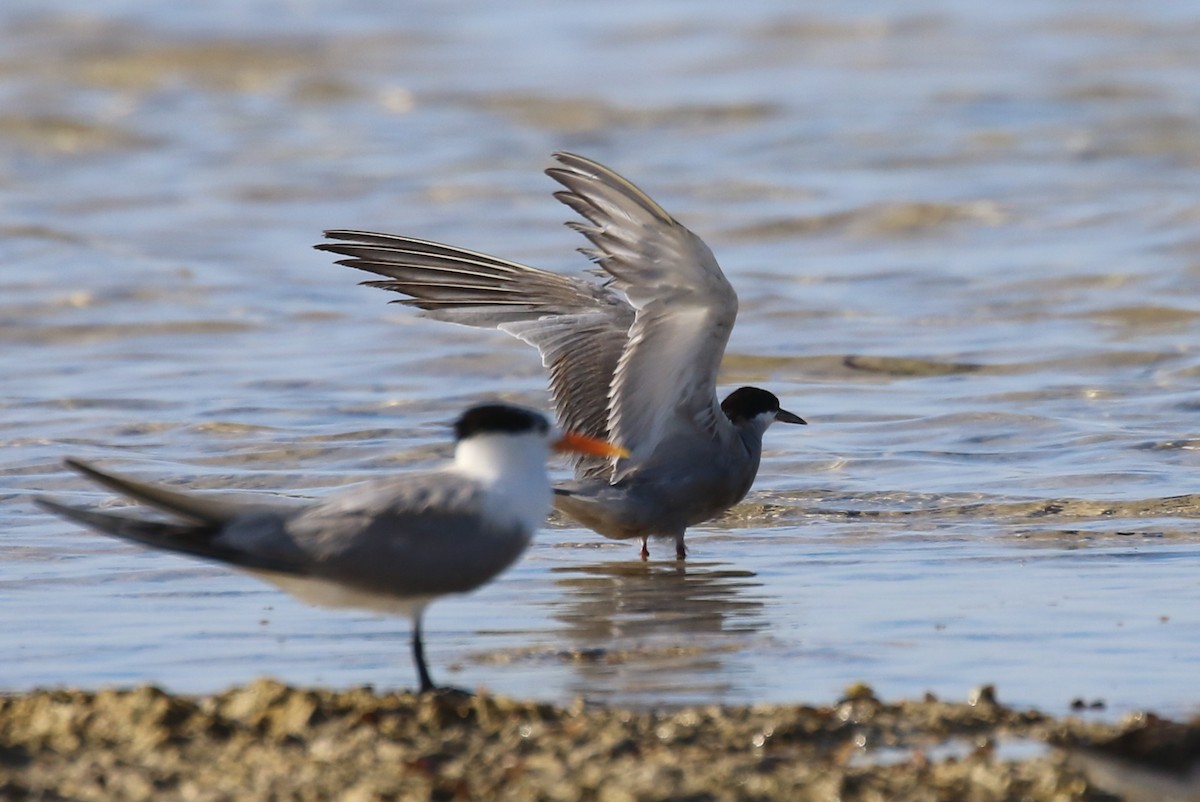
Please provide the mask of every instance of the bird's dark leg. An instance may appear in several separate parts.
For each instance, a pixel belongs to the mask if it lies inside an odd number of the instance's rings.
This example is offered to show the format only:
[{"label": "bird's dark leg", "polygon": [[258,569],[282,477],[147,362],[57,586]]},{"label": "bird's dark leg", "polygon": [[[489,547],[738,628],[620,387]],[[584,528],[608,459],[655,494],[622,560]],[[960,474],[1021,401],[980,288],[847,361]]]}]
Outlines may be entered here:
[{"label": "bird's dark leg", "polygon": [[684,540],[684,533],[677,534],[675,539],[676,553],[676,559],[681,561],[686,559],[687,552]]},{"label": "bird's dark leg", "polygon": [[437,689],[430,677],[425,659],[422,636],[422,624],[421,615],[414,616],[412,632],[412,651],[420,683],[419,691],[423,694]]},{"label": "bird's dark leg", "polygon": [[444,696],[459,697],[469,697],[473,695],[471,691],[449,686],[436,687],[431,678],[427,666],[424,653],[422,630],[422,617],[419,613],[414,619],[412,633],[412,651],[420,683],[419,694],[433,693]]},{"label": "bird's dark leg", "polygon": [[640,553],[641,560],[646,562],[649,558],[648,541],[648,536],[642,537],[642,545]]}]

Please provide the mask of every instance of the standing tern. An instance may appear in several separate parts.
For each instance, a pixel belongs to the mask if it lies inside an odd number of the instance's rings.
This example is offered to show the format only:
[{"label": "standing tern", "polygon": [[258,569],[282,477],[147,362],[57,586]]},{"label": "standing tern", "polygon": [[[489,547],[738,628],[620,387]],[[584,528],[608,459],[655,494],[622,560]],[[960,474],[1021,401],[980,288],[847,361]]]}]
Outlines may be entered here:
[{"label": "standing tern", "polygon": [[706,244],[628,180],[594,161],[569,153],[555,153],[558,164],[545,172],[564,187],[554,196],[588,221],[566,223],[593,244],[580,250],[598,265],[603,283],[534,268],[452,246],[404,236],[331,229],[317,248],[346,257],[337,263],[386,277],[363,283],[409,296],[397,302],[422,309],[427,317],[470,326],[499,329],[537,348],[549,373],[553,403],[562,426],[627,447],[628,458],[581,458],[576,461],[574,481],[555,487],[554,507],[609,539],[641,538],[641,559],[648,559],[648,537],[673,538],[678,559],[685,559],[685,528],[712,518],[744,499],[759,468],[764,432],[773,421],[803,425],[804,419],[781,408],[777,396],[752,386],[739,388],[717,403],[716,376],[736,316],[737,297]]},{"label": "standing tern", "polygon": [[434,690],[424,656],[421,625],[424,608],[439,595],[468,592],[489,581],[519,558],[550,511],[552,495],[545,464],[551,449],[604,457],[622,452],[608,443],[574,433],[556,434],[541,413],[505,404],[488,404],[468,409],[455,424],[456,445],[453,463],[438,472],[414,473],[373,481],[311,504],[255,503],[218,496],[189,494],[108,473],[81,461],[68,459],[65,464],[100,484],[175,517],[167,522],[69,505],[41,497],[35,501],[52,512],[114,536],[148,546],[228,564],[259,576],[306,602],[323,606],[364,608],[412,618],[412,650],[422,692]]}]

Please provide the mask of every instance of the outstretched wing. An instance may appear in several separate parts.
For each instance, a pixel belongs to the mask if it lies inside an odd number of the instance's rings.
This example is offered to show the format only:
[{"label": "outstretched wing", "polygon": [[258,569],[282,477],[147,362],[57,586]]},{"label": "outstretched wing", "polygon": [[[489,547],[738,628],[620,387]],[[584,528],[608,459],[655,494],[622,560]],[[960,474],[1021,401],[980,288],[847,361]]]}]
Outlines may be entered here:
[{"label": "outstretched wing", "polygon": [[386,277],[363,283],[409,296],[397,302],[424,310],[427,317],[470,326],[499,329],[537,348],[550,374],[550,386],[560,425],[597,438],[608,438],[608,390],[634,319],[634,311],[620,296],[598,283],[530,267],[452,246],[403,236],[333,229],[324,234],[337,242],[319,244],[315,247],[347,257],[337,263]]},{"label": "outstretched wing", "polygon": [[559,166],[546,172],[566,188],[554,195],[589,222],[568,224],[588,238],[595,248],[584,251],[613,277],[612,287],[623,292],[636,311],[628,342],[617,365],[610,393],[609,438],[633,452],[627,466],[634,467],[672,433],[715,432],[721,414],[716,397],[716,375],[736,316],[738,299],[707,245],[638,188],[608,168],[573,153],[555,153]]}]

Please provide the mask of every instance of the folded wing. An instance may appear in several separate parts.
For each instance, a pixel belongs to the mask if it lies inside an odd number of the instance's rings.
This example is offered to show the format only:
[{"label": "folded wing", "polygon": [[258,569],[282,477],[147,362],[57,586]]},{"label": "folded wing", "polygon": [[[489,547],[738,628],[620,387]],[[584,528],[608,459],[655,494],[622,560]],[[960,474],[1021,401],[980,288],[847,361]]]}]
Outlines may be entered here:
[{"label": "folded wing", "polygon": [[251,519],[261,528],[279,530],[288,507],[284,504],[275,509],[265,505],[240,503],[210,495],[192,495],[110,473],[78,460],[67,459],[67,466],[120,494],[139,500],[158,510],[184,520],[157,520],[63,503],[43,497],[35,499],[36,503],[53,513],[119,538],[160,549],[226,563],[247,569],[296,574],[307,573],[303,563],[282,553],[248,549],[224,541],[221,536],[235,521]]}]

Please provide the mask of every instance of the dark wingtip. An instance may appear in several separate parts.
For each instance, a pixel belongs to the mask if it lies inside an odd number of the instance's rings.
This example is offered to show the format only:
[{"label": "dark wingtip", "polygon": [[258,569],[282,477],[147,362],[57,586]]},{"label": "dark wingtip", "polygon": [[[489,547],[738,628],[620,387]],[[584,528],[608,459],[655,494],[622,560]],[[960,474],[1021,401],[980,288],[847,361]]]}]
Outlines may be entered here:
[{"label": "dark wingtip", "polygon": [[44,511],[62,518],[79,522],[80,520],[79,516],[85,512],[85,509],[63,502],[58,501],[47,496],[36,496],[31,499],[35,505]]},{"label": "dark wingtip", "polygon": [[590,165],[595,163],[593,160],[572,152],[563,150],[557,150],[551,154],[553,159],[560,164],[566,165],[570,168],[575,168],[581,165]]},{"label": "dark wingtip", "polygon": [[55,513],[59,512],[65,505],[46,496],[34,496],[32,499],[33,503],[44,510]]},{"label": "dark wingtip", "polygon": [[350,242],[355,242],[365,235],[369,235],[371,233],[362,231],[345,229],[328,229],[323,231],[322,235],[327,239],[336,241],[334,242],[324,242],[313,245],[314,249],[326,251],[332,251],[336,252],[335,248],[344,247],[341,243]]},{"label": "dark wingtip", "polygon": [[64,466],[78,473],[91,477],[107,477],[107,475],[89,463],[77,458],[69,457],[63,459]]},{"label": "dark wingtip", "polygon": [[352,243],[355,238],[352,232],[342,231],[327,231],[323,234],[333,242],[323,242],[317,243],[312,246],[315,250],[337,253],[342,253],[339,249],[349,247],[348,243]]}]

